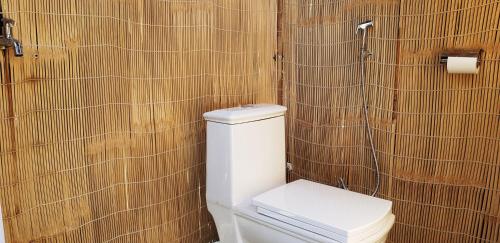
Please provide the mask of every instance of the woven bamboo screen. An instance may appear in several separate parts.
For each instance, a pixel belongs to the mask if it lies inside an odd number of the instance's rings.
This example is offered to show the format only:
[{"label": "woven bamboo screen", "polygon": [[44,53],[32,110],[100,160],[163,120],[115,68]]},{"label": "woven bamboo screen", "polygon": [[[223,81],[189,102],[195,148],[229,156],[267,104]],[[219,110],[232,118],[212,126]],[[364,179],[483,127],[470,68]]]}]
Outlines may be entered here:
[{"label": "woven bamboo screen", "polygon": [[216,238],[215,230],[205,206],[205,128],[202,113],[216,108],[248,103],[276,102],[275,66],[272,58],[276,43],[276,3],[266,0],[238,1],[226,0],[182,1],[150,0],[85,0],[79,1],[57,0],[1,0],[3,15],[16,20],[15,36],[25,44],[24,58],[14,58],[11,52],[0,58],[2,80],[0,92],[0,202],[8,242],[208,242]]},{"label": "woven bamboo screen", "polygon": [[[283,14],[284,78],[284,102],[289,107],[288,120],[288,158],[294,164],[289,179],[306,178],[337,186],[339,177],[345,178],[351,190],[368,193],[375,187],[374,167],[364,126],[360,89],[360,61],[359,57],[360,37],[355,35],[356,24],[367,19],[374,19],[375,27],[370,32],[369,48],[374,53],[368,60],[367,83],[369,115],[381,168],[381,189],[378,196],[392,200],[397,222],[390,235],[389,242],[500,242],[500,1],[488,0],[351,0],[323,1],[319,0],[284,0]],[[450,48],[484,48],[483,61],[478,75],[449,75],[438,61],[439,51]]]}]

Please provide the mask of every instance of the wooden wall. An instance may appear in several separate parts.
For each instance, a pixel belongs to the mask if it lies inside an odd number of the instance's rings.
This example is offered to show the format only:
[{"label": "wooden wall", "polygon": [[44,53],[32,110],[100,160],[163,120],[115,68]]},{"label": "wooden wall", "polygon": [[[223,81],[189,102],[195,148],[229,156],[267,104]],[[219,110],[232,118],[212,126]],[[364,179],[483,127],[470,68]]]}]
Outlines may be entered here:
[{"label": "wooden wall", "polygon": [[[378,195],[392,201],[397,221],[389,237],[389,242],[500,242],[500,11],[500,2],[491,0],[338,0],[332,1],[310,0],[285,0],[283,9],[284,77],[284,101],[288,108],[288,158],[294,165],[289,179],[306,178],[337,186],[339,177],[345,178],[351,190],[368,193],[374,189],[374,167],[364,125],[360,90],[359,59],[360,38],[355,35],[356,24],[367,19],[373,19],[376,25],[370,32],[369,49],[375,54],[368,59],[367,84],[370,123],[374,131],[375,145],[381,168],[381,189]],[[479,75],[450,75],[438,61],[439,52],[449,48],[483,48],[484,52]]]},{"label": "wooden wall", "polygon": [[2,79],[0,93],[0,202],[8,242],[207,242],[217,238],[205,204],[205,127],[201,113],[217,108],[249,103],[276,102],[276,87],[273,57],[276,43],[276,3],[265,0],[240,1],[224,0],[189,1],[146,0],[92,0],[78,1],[56,0],[1,0],[3,15],[16,20],[15,37],[24,42],[25,57],[15,59],[11,51],[1,54],[0,63]]}]

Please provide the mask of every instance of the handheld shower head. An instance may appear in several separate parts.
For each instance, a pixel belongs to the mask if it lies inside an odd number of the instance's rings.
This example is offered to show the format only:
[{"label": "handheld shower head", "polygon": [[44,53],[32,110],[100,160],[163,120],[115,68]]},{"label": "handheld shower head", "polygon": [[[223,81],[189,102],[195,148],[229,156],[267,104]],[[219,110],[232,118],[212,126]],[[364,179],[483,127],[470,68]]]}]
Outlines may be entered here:
[{"label": "handheld shower head", "polygon": [[368,28],[373,27],[373,21],[369,20],[364,22],[363,22],[357,25],[356,34],[358,34],[361,29],[364,33]]},{"label": "handheld shower head", "polygon": [[361,30],[362,34],[362,43],[361,50],[363,54],[364,57],[366,57],[367,47],[367,42],[368,36],[367,29],[373,27],[373,21],[371,20],[367,20],[357,25],[356,34],[358,34]]}]

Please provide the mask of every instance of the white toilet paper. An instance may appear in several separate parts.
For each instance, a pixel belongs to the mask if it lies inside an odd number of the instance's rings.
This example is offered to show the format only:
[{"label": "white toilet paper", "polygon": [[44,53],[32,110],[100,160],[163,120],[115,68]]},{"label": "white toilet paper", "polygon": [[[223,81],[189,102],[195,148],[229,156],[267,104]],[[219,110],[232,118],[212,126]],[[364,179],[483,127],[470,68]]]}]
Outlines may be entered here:
[{"label": "white toilet paper", "polygon": [[479,70],[477,63],[477,57],[457,57],[450,56],[447,60],[447,71],[450,73],[454,73],[473,74],[477,74]]}]

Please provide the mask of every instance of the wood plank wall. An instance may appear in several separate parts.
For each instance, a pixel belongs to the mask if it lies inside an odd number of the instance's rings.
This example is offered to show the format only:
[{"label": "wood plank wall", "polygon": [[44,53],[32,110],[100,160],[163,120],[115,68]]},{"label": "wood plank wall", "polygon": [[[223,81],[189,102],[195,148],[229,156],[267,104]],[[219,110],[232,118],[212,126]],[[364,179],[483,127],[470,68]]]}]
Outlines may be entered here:
[{"label": "wood plank wall", "polygon": [[[368,193],[374,189],[374,167],[365,130],[361,103],[359,58],[360,38],[355,35],[356,24],[367,19],[373,19],[376,25],[370,32],[369,48],[374,55],[368,59],[367,83],[369,115],[381,168],[381,183],[380,197],[392,200],[397,222],[390,235],[389,242],[500,242],[500,0],[336,0],[332,1],[312,0],[285,0],[283,12],[284,72],[284,101],[288,108],[288,159],[294,164],[288,179],[306,178],[337,186],[339,178],[344,177],[351,190]],[[438,61],[439,52],[449,48],[482,48],[484,52],[479,75],[450,75]]]},{"label": "wood plank wall", "polygon": [[216,239],[215,228],[206,209],[204,194],[205,188],[205,127],[201,113],[217,108],[249,103],[276,102],[276,73],[273,59],[276,43],[276,3],[268,0],[237,1],[227,0],[177,1],[157,0],[91,0],[79,1],[57,0],[1,0],[4,17],[16,19],[15,36],[24,43],[25,57],[14,58],[11,51],[1,54],[0,63],[2,79],[0,94],[0,203],[8,242],[205,242]]}]

